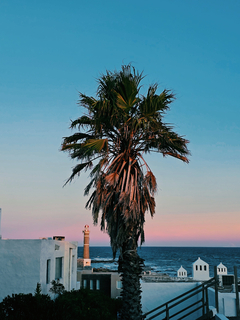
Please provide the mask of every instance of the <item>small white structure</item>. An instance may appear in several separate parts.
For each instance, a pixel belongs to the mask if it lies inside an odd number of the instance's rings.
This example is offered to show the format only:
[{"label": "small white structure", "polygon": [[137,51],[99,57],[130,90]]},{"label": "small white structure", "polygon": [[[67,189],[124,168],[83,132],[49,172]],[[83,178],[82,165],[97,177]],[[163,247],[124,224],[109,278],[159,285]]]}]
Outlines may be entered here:
[{"label": "small white structure", "polygon": [[69,242],[65,241],[64,237],[54,237],[53,239],[49,238],[45,238],[32,240],[30,239],[26,240],[2,239],[0,241],[0,302],[8,295],[23,293],[34,293],[37,283],[41,283],[42,293],[49,294],[49,290],[51,286],[51,281],[59,279],[60,283],[62,283],[67,291],[68,290],[77,289],[77,242]]},{"label": "small white structure", "polygon": [[221,263],[217,266],[217,274],[220,275],[227,275],[227,267],[225,266]]},{"label": "small white structure", "polygon": [[180,278],[187,278],[187,272],[182,266],[178,269],[177,273],[177,277]]},{"label": "small white structure", "polygon": [[207,263],[200,259],[200,256],[197,261],[195,261],[192,265],[192,274],[193,280],[204,281],[208,280],[210,279],[209,272],[209,265]]}]

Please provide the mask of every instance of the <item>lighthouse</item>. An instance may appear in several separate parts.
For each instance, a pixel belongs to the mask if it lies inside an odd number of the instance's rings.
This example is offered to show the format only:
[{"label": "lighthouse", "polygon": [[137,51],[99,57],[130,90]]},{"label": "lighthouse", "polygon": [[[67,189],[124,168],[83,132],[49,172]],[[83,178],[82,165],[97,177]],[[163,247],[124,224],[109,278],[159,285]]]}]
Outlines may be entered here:
[{"label": "lighthouse", "polygon": [[87,225],[85,225],[83,232],[84,236],[84,240],[83,257],[83,267],[87,266],[91,266],[91,261],[89,253],[89,233],[90,235],[89,226]]}]

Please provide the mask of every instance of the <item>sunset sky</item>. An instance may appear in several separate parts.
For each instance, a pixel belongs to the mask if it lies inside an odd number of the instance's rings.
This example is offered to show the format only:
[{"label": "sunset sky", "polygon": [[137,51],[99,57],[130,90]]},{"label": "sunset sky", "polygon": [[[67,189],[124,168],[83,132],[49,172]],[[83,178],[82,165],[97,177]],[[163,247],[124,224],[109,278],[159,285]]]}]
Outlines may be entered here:
[{"label": "sunset sky", "polygon": [[0,0],[0,207],[2,211],[1,229],[3,238],[34,238],[64,235],[67,240],[78,240],[81,246],[83,240],[82,231],[85,224],[89,224],[91,245],[109,245],[109,237],[92,224],[91,211],[84,209],[87,198],[82,195],[89,175],[84,174],[69,185],[62,187],[75,164],[66,154],[59,151],[63,137],[72,134],[69,129],[70,119],[76,119],[83,111],[77,104],[79,92],[94,96],[97,88],[96,79],[107,70],[119,70],[122,64],[130,63],[145,74],[141,93],[145,94],[149,85],[158,82],[160,92],[165,88],[174,91],[176,99],[164,121],[174,125],[176,131],[190,140],[189,148],[191,152],[190,163],[186,164],[168,157],[164,158],[159,154],[147,155],[146,159],[157,179],[156,214],[153,220],[147,214],[145,228],[145,246],[240,246],[240,87],[240,1],[203,0],[106,1]]}]

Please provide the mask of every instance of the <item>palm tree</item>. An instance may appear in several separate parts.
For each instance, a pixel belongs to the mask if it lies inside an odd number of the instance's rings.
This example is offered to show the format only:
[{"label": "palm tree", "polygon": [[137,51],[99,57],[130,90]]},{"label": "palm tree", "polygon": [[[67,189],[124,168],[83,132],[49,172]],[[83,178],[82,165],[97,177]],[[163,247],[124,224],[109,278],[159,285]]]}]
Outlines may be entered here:
[{"label": "palm tree", "polygon": [[119,249],[119,270],[121,274],[123,287],[122,294],[123,305],[121,319],[137,320],[142,318],[140,280],[143,265],[143,261],[138,255],[137,251],[138,243],[142,244],[144,240],[144,230],[145,214],[148,210],[153,217],[155,210],[155,203],[154,194],[157,188],[155,177],[144,159],[143,155],[152,152],[160,152],[164,157],[168,155],[179,159],[184,162],[188,162],[187,140],[171,130],[173,129],[162,121],[165,113],[174,99],[174,95],[166,89],[160,95],[156,94],[157,84],[150,86],[146,96],[141,96],[139,92],[141,87],[142,73],[138,73],[131,65],[124,65],[120,71],[112,72],[108,71],[98,79],[98,86],[96,98],[80,93],[79,105],[86,107],[87,113],[72,122],[70,128],[78,131],[72,135],[63,139],[62,150],[69,152],[72,159],[76,159],[80,162],[73,168],[72,173],[66,183],[70,182],[84,170],[90,170],[90,183],[86,186],[84,194],[89,196],[90,188],[94,189],[87,202],[86,208],[91,208],[94,224],[97,224],[100,217],[101,230],[106,231],[109,235],[114,258]]}]

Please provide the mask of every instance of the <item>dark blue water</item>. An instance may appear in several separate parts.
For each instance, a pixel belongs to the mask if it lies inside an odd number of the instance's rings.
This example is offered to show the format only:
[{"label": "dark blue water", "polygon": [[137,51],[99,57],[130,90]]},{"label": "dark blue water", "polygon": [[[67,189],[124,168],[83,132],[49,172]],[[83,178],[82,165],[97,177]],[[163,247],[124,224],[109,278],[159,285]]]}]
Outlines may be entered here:
[{"label": "dark blue water", "polygon": [[[214,266],[216,266],[222,262],[228,269],[228,274],[233,274],[233,267],[237,265],[238,271],[238,275],[240,278],[240,248],[233,247],[229,248],[223,247],[161,247],[144,247],[138,248],[139,256],[145,260],[145,266],[151,268],[155,272],[159,272],[166,273],[171,276],[176,276],[178,269],[182,266],[187,270],[188,276],[192,276],[192,263],[196,261],[199,257],[209,264],[210,276],[212,277],[214,273]],[[111,262],[112,258],[112,252],[110,247],[90,247],[90,257],[93,262],[101,260],[105,261],[100,263],[93,263],[92,266],[97,268],[101,267],[113,269],[117,269],[117,257],[115,262]],[[82,258],[83,252],[83,247],[78,247],[78,256]]]}]

